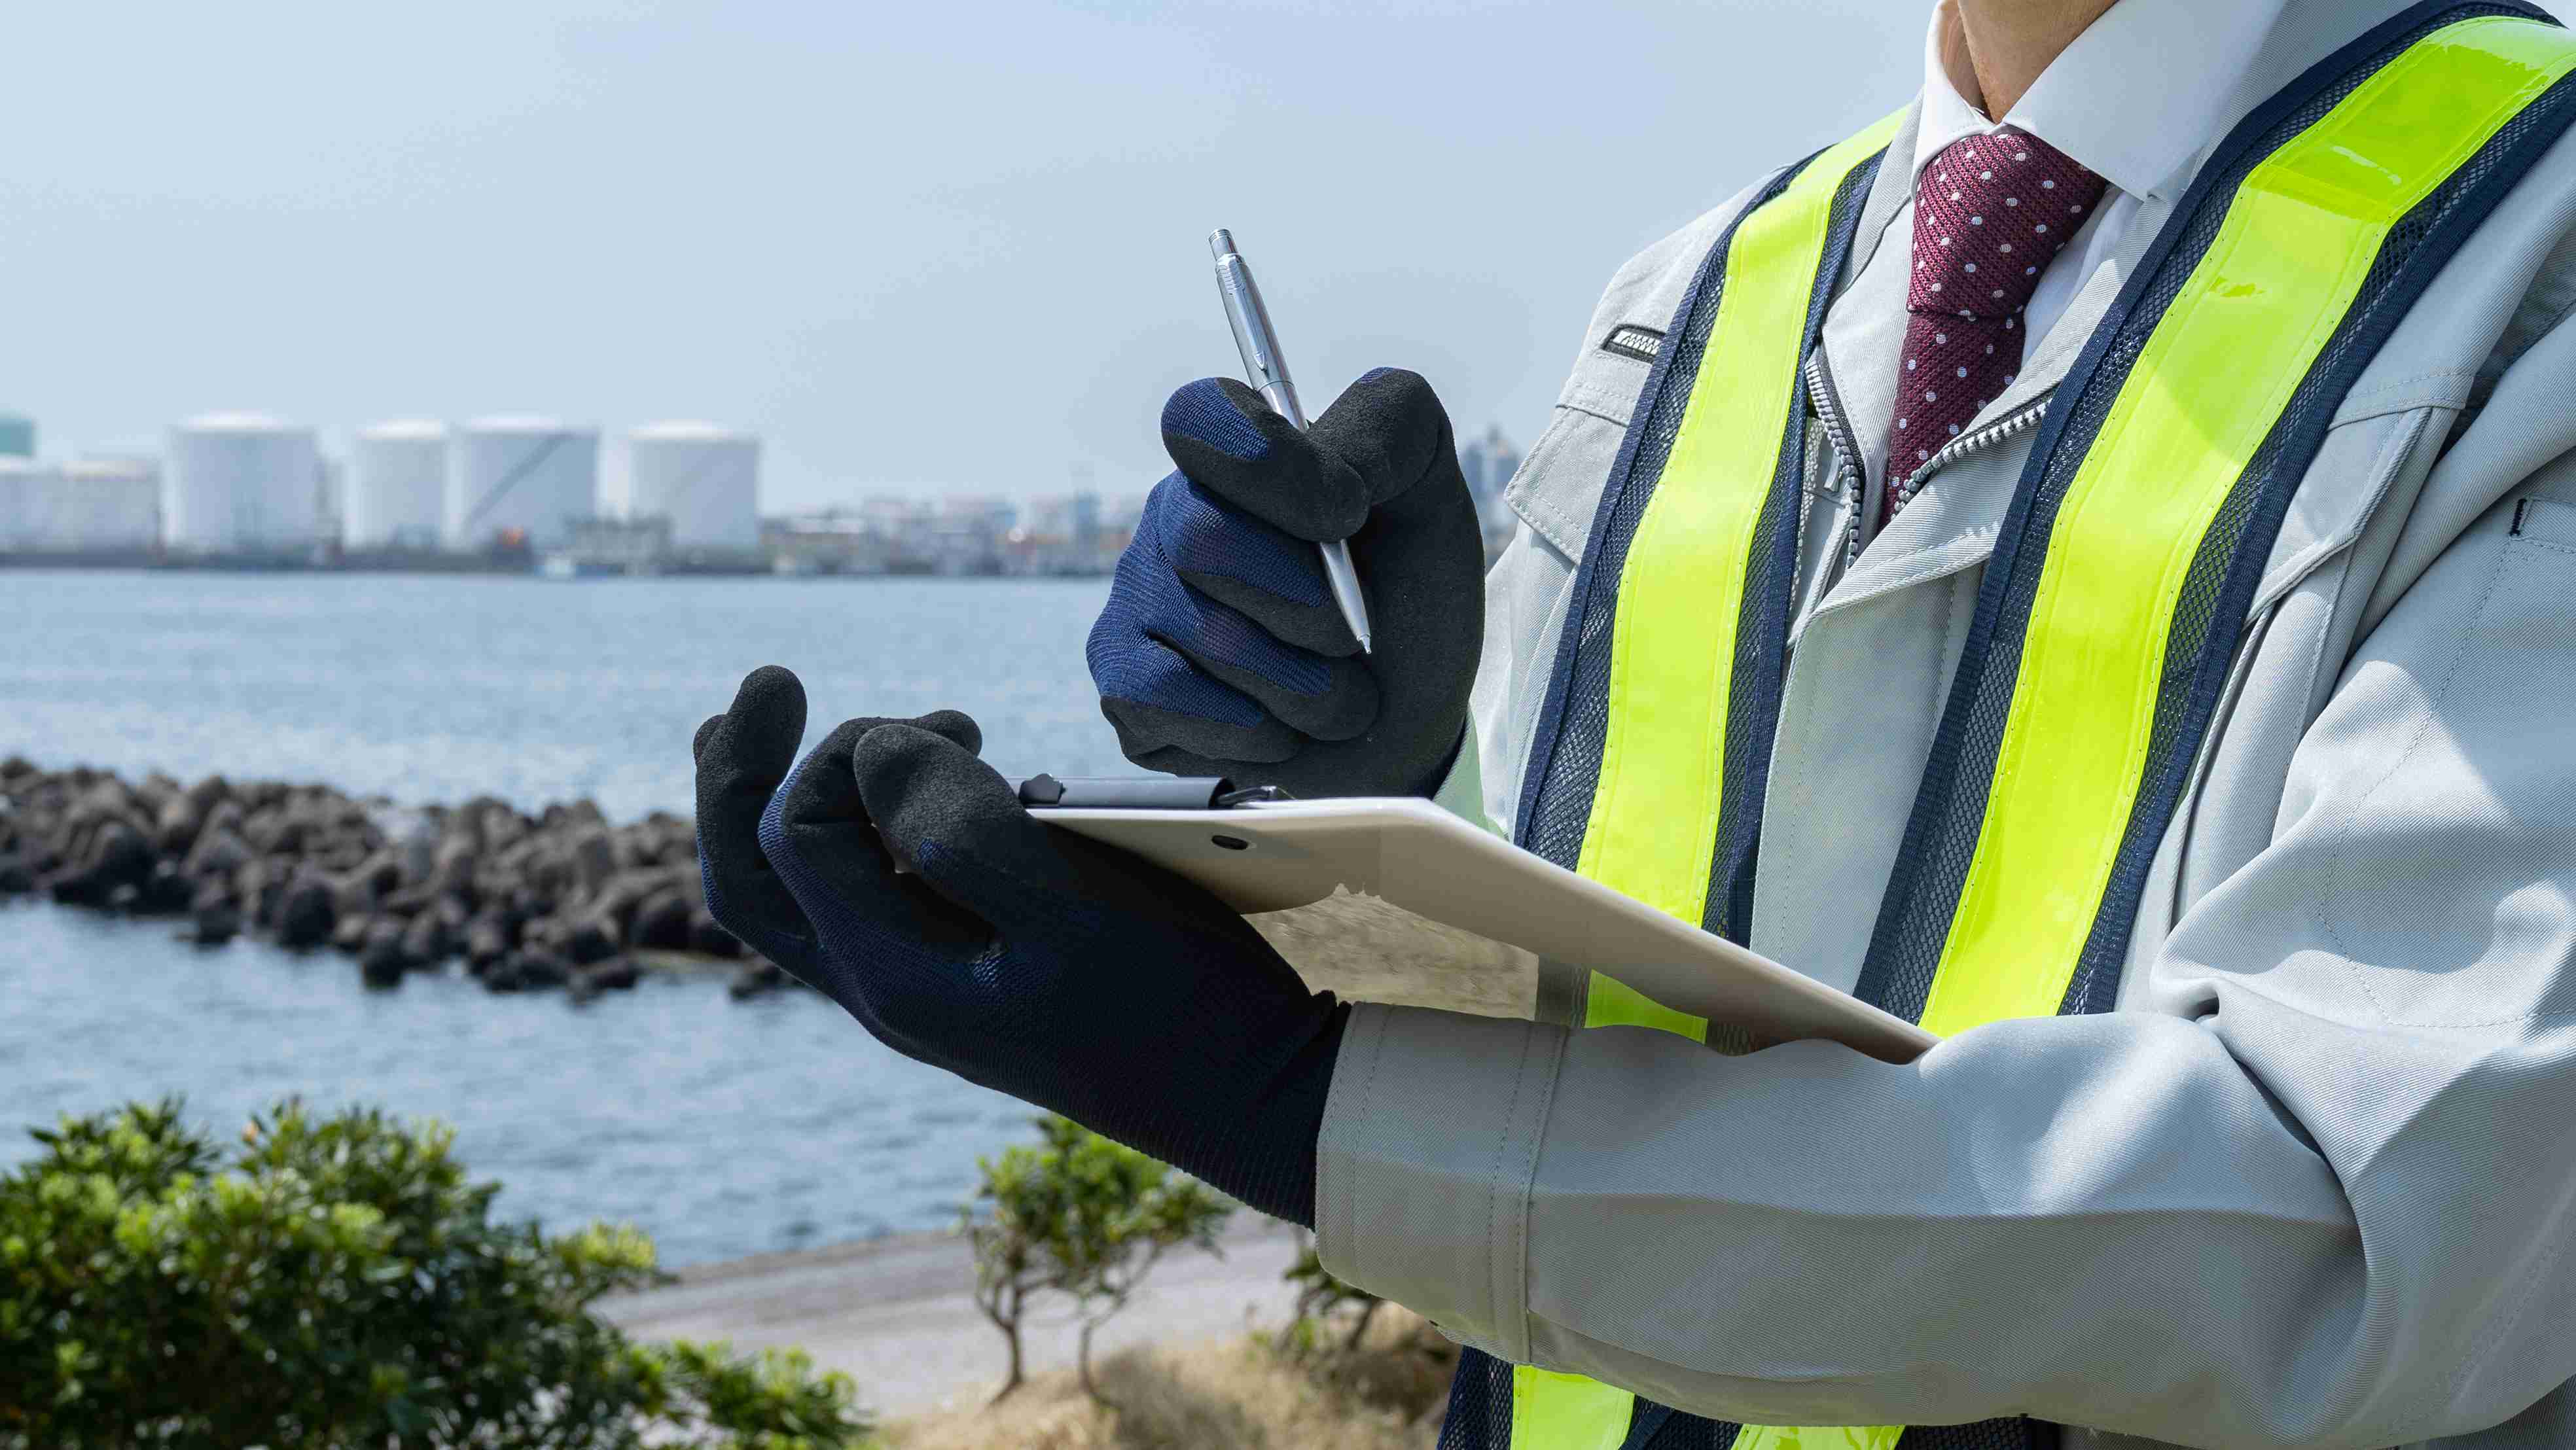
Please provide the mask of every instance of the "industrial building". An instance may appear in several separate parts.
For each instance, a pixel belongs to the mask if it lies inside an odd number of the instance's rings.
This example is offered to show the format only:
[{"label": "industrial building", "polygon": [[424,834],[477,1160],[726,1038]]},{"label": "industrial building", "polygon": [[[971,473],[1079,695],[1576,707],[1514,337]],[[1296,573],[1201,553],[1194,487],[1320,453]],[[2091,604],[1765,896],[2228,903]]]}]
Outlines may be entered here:
[{"label": "industrial building", "polygon": [[450,431],[445,423],[431,420],[394,420],[363,427],[353,436],[341,504],[341,537],[345,546],[354,550],[429,549],[437,547],[443,534],[450,463]]},{"label": "industrial building", "polygon": [[88,460],[68,464],[42,463],[16,457],[0,457],[0,553],[19,555],[142,555],[155,549],[159,539],[160,483],[157,468],[136,459]]},{"label": "industrial building", "polygon": [[1498,557],[1515,530],[1516,520],[1506,498],[1506,489],[1523,462],[1522,455],[1506,438],[1499,425],[1493,425],[1483,440],[1467,442],[1459,451],[1461,471],[1477,509],[1488,564]]},{"label": "industrial building", "polygon": [[[853,506],[765,519],[760,512],[762,439],[704,420],[645,423],[618,436],[603,480],[600,429],[533,415],[490,415],[461,424],[402,417],[351,430],[345,452],[325,455],[314,429],[255,412],[215,412],[170,425],[158,456],[148,444],[91,453],[72,463],[36,461],[34,421],[0,411],[0,562],[386,569],[597,575],[777,573],[1089,576],[1109,571],[1137,527],[1141,498],[1104,498],[1090,489],[1024,501],[986,493],[869,497]],[[1488,510],[1517,458],[1498,431],[1462,449],[1462,470]]]},{"label": "industrial building", "polygon": [[629,467],[626,514],[631,521],[668,520],[668,549],[683,554],[751,555],[761,546],[757,501],[760,446],[758,438],[706,422],[676,421],[639,426],[628,435]]},{"label": "industrial building", "polygon": [[1018,524],[1006,535],[1006,572],[1024,575],[1092,576],[1109,572],[1132,534],[1132,522],[1124,529],[1112,528],[1100,494],[1085,492],[1030,500],[1018,512]]},{"label": "industrial building", "polygon": [[73,461],[62,466],[65,489],[63,507],[54,528],[54,536],[68,541],[68,546],[76,551],[119,554],[149,552],[161,544],[161,469],[150,460],[131,458],[99,458]]},{"label": "industrial building", "polygon": [[175,552],[284,553],[308,550],[320,542],[323,471],[314,430],[251,413],[214,413],[174,425],[168,430],[161,512],[164,542]]},{"label": "industrial building", "polygon": [[597,513],[598,430],[533,416],[509,415],[470,420],[456,432],[444,494],[443,539],[449,548],[481,550],[499,546],[543,550],[563,547],[571,541],[576,524]]}]

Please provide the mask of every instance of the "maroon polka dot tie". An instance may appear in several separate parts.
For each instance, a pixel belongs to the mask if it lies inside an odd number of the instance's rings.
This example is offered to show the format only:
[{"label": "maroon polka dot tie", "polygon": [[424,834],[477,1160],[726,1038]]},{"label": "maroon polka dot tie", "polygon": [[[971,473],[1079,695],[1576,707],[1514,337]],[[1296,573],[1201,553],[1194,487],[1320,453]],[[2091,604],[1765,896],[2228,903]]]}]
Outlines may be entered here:
[{"label": "maroon polka dot tie", "polygon": [[1890,435],[1885,517],[1891,518],[1911,495],[1915,474],[2011,383],[2020,368],[2024,339],[2021,317],[2046,267],[2088,217],[2105,192],[2105,182],[2056,148],[2017,128],[1967,138],[1944,148],[1924,169],[1918,181],[1908,321]]}]

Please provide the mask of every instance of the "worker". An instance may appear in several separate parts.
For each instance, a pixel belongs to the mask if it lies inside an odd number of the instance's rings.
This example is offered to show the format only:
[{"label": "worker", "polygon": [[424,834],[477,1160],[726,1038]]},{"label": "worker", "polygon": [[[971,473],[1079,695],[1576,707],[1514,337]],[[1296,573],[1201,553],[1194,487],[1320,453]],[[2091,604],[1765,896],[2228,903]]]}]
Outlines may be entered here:
[{"label": "worker", "polygon": [[[1367,376],[1300,436],[1233,382],[1191,384],[1162,413],[1176,473],[1155,490],[1089,646],[1105,710],[1137,763],[1327,795],[1426,793],[1541,855],[1921,1024],[1942,1041],[1905,1066],[1823,1042],[1755,1043],[1591,975],[1535,1021],[1336,1002],[1305,987],[1242,923],[1186,884],[1034,824],[956,715],[845,724],[791,771],[804,703],[791,677],[763,671],[700,736],[701,824],[717,915],[904,1052],[1072,1116],[1304,1225],[1341,1279],[1419,1310],[1466,1347],[1440,1445],[1545,1450],[1817,1447],[2576,1445],[2576,319],[2576,38],[2525,5],[2377,0],[1944,0],[1931,22],[1921,95],[1878,123],[1785,164],[1618,271],[1583,337],[1553,420],[1508,490],[1518,529],[1477,589],[1477,531],[1440,403],[1409,373]],[[1334,610],[1311,543],[1348,539],[1376,632],[1364,655]]]}]

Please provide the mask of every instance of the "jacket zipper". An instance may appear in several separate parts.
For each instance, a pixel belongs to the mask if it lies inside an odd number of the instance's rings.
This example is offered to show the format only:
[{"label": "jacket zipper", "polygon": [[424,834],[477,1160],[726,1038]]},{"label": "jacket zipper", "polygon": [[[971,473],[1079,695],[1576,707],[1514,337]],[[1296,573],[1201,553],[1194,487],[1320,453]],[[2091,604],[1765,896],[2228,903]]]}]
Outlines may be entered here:
[{"label": "jacket zipper", "polygon": [[[1810,399],[1837,453],[1837,484],[1851,502],[1840,567],[1848,570],[1874,534],[1876,519],[1883,510],[1875,497],[1863,497],[1866,481],[1862,476],[1856,439],[1848,425],[1821,348],[1810,350],[1803,371]],[[2056,391],[2052,386],[2017,410],[1952,439],[1906,477],[1919,480],[1967,453],[2014,436],[2039,422]],[[1882,482],[1881,490],[1894,486],[1893,478]]]},{"label": "jacket zipper", "polygon": [[[1954,438],[1906,477],[1909,482],[1922,479],[1964,454],[2011,437],[2036,424],[2043,416],[2055,390],[2052,386],[2014,412]],[[1913,491],[1909,489],[1905,499],[1910,502]]]},{"label": "jacket zipper", "polygon": [[1953,439],[1918,468],[1909,478],[1920,478],[1966,452],[2015,435],[2036,423],[2043,415],[2054,392],[2053,388],[2043,392],[2019,410]]},{"label": "jacket zipper", "polygon": [[1811,348],[1803,370],[1808,393],[1835,453],[1837,490],[1846,502],[1847,511],[1839,568],[1847,568],[1856,560],[1864,542],[1863,518],[1876,512],[1861,495],[1865,484],[1859,462],[1857,442],[1844,419],[1821,348]]}]

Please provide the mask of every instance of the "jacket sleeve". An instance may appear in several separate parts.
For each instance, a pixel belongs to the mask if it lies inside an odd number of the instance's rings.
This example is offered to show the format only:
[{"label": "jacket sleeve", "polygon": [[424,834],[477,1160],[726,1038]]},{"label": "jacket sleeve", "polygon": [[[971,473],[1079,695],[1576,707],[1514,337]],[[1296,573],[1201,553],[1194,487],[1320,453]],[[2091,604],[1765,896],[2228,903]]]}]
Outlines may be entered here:
[{"label": "jacket sleeve", "polygon": [[[1954,1423],[2014,1413],[2202,1446],[2373,1446],[2465,1432],[2510,1419],[2576,1373],[2576,791],[2576,504],[2509,493],[2418,578],[2357,651],[2295,753],[2272,845],[2186,912],[2121,1014],[2003,1022],[1958,1035],[1907,1067],[1808,1042],[1732,1059],[1643,1028],[1585,1031],[1373,1006],[1354,1015],[1332,1090],[1319,1161],[1318,1242],[1328,1267],[1506,1360],[1589,1374],[1696,1413],[1764,1425]],[[2524,489],[2576,500],[2565,459]]]}]

